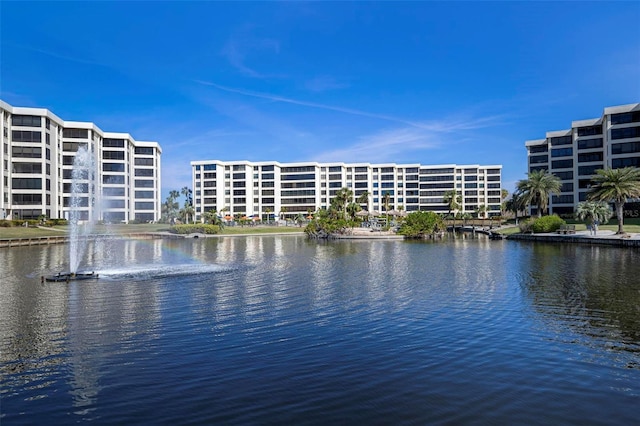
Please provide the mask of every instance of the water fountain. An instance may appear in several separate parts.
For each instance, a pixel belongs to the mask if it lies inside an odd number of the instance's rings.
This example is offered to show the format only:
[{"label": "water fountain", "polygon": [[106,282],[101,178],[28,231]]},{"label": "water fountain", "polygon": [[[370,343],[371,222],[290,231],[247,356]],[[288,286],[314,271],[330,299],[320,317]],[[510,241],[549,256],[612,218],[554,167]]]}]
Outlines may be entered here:
[{"label": "water fountain", "polygon": [[96,165],[92,153],[85,147],[80,147],[77,152],[73,164],[69,219],[70,238],[69,251],[69,272],[41,278],[45,281],[63,281],[99,278],[94,272],[78,272],[79,268],[87,249],[88,238],[95,223],[95,215],[90,214],[89,210],[81,208],[100,204],[91,202],[92,191],[91,187],[96,175]]}]

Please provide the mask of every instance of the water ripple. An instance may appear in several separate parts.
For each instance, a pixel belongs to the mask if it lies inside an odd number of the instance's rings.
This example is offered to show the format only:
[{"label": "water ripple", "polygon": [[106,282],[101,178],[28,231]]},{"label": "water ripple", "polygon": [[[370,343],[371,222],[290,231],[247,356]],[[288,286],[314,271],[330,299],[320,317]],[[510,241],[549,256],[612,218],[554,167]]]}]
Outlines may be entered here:
[{"label": "water ripple", "polygon": [[[175,241],[147,246],[133,243],[113,252],[129,254],[117,266],[100,265],[101,280],[43,285],[35,280],[25,280],[27,265],[0,259],[0,266],[15,268],[0,286],[0,389],[3,424],[30,423],[66,424],[81,421],[105,423],[259,424],[393,423],[419,424],[432,423],[633,423],[640,390],[640,297],[638,259],[628,252],[491,242],[485,239],[453,240],[445,243],[359,242],[312,243],[297,237],[255,237],[246,239]],[[33,248],[28,252],[37,264],[59,264],[54,248]],[[196,261],[185,262],[178,253],[189,253]],[[630,275],[619,273],[623,263]]]}]

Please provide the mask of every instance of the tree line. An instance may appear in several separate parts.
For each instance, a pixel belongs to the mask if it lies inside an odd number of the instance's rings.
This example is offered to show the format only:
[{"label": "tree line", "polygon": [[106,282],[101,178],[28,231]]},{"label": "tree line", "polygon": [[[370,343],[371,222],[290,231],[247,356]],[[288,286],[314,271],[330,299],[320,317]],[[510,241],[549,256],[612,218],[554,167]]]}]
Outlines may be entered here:
[{"label": "tree line", "polygon": [[[613,203],[618,225],[616,234],[624,235],[624,205],[629,199],[640,198],[640,169],[636,167],[626,167],[614,169],[609,168],[596,170],[587,193],[587,201],[580,202],[576,208],[575,214],[577,218],[593,223],[598,222],[605,223],[613,214],[608,203]],[[516,213],[516,218],[519,211],[523,210],[527,207],[536,207],[538,218],[547,212],[550,196],[561,192],[562,182],[557,176],[544,170],[536,170],[528,173],[527,178],[518,181],[516,191],[507,204],[507,209]]]}]

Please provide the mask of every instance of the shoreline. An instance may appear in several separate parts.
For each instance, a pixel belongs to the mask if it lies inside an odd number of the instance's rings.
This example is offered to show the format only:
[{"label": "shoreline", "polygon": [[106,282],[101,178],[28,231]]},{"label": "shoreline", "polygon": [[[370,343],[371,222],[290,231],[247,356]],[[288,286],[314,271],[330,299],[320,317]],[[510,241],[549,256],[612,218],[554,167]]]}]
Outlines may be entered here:
[{"label": "shoreline", "polygon": [[[578,231],[574,234],[567,235],[554,233],[526,234],[513,234],[504,236],[505,240],[519,241],[573,244],[604,245],[618,247],[640,247],[640,233],[630,233],[623,237],[617,235],[612,231],[604,230],[595,235],[591,235],[586,231]],[[297,236],[304,235],[304,231],[297,232],[282,232],[235,234],[174,234],[167,232],[136,232],[120,234],[94,234],[82,237],[88,239],[177,239],[221,238],[225,237],[278,236]],[[70,236],[66,235],[58,236],[24,237],[0,239],[0,248],[5,248],[38,245],[63,244],[70,242]],[[331,239],[340,240],[375,240],[396,241],[405,240],[404,236],[391,233],[354,230],[351,234],[338,235]]]},{"label": "shoreline", "polygon": [[595,245],[605,245],[619,247],[640,247],[640,233],[629,233],[625,236],[616,235],[614,231],[602,230],[596,235],[590,235],[588,231],[578,231],[574,234],[541,233],[539,234],[513,234],[505,236],[505,239],[519,241],[543,242],[552,243],[565,243]]}]

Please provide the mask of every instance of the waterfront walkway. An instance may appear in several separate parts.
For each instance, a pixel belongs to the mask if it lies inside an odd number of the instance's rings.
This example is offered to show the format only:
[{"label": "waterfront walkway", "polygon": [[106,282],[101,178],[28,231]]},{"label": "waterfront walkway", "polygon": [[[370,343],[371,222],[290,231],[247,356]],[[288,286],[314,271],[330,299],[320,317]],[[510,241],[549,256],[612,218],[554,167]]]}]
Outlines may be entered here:
[{"label": "waterfront walkway", "polygon": [[596,235],[592,235],[587,229],[583,231],[577,231],[573,234],[544,233],[534,234],[514,234],[507,236],[507,239],[513,240],[528,241],[578,243],[596,245],[604,245],[630,247],[640,247],[640,233],[629,233],[623,236],[615,234],[615,231],[607,230],[599,230]]}]

